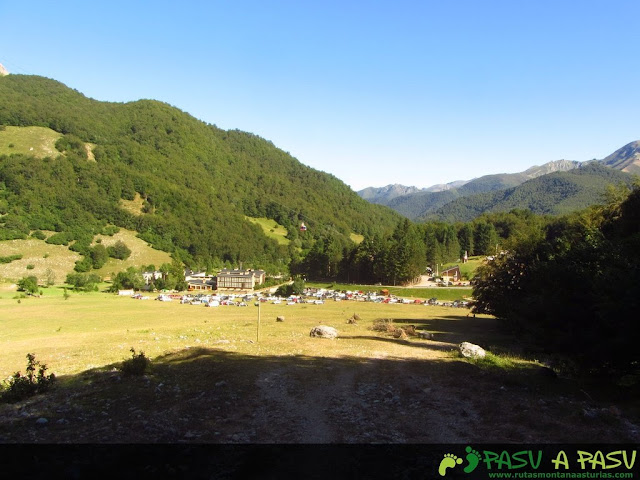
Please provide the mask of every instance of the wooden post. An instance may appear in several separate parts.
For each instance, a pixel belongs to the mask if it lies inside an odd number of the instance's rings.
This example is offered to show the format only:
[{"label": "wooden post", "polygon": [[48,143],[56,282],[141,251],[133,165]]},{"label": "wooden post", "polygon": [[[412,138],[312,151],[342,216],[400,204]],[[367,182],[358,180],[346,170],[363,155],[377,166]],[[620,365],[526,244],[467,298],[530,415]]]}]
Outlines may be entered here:
[{"label": "wooden post", "polygon": [[258,298],[258,313],[257,328],[257,332],[256,343],[259,343],[260,333],[260,307],[261,302]]}]

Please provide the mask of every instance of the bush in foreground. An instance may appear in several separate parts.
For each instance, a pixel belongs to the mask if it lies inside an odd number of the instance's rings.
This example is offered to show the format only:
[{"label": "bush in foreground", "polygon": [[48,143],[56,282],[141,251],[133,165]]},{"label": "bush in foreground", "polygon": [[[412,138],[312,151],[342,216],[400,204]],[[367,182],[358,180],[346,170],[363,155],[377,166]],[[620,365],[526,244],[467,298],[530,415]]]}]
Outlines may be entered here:
[{"label": "bush in foreground", "polygon": [[46,391],[52,386],[56,379],[54,373],[46,375],[47,366],[35,360],[35,354],[27,353],[27,360],[26,375],[23,376],[20,372],[16,372],[8,381],[4,382],[0,395],[0,399],[4,402],[13,403]]},{"label": "bush in foreground", "polygon": [[132,347],[130,350],[132,354],[132,358],[129,359],[122,362],[120,369],[125,375],[134,375],[139,376],[143,375],[146,371],[150,364],[150,360],[146,357],[143,351],[140,351],[137,355],[134,348]]}]

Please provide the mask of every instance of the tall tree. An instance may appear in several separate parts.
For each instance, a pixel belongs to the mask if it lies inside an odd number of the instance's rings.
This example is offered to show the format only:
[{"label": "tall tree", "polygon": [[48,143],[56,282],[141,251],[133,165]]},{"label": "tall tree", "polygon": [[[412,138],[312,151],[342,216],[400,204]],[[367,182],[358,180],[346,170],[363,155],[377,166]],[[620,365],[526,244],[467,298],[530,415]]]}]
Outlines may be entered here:
[{"label": "tall tree", "polygon": [[425,246],[419,234],[417,229],[407,218],[399,222],[391,237],[386,263],[387,269],[387,278],[393,285],[413,280],[419,276],[425,269]]}]

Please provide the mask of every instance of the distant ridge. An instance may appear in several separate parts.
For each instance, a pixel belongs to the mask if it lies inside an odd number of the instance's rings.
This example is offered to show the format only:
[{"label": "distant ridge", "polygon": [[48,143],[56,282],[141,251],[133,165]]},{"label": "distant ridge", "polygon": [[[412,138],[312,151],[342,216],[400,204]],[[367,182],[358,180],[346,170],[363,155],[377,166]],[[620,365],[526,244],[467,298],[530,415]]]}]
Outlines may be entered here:
[{"label": "distant ridge", "polygon": [[634,141],[617,150],[613,153],[602,160],[604,164],[612,168],[624,171],[630,173],[640,173],[640,141]]},{"label": "distant ridge", "polygon": [[407,186],[396,184],[390,184],[386,186],[377,188],[375,187],[369,187],[357,192],[360,197],[372,203],[386,205],[390,201],[397,197],[415,193],[425,190],[412,186]]},{"label": "distant ridge", "polygon": [[427,188],[407,187],[397,184],[379,188],[370,187],[357,192],[362,198],[371,202],[388,206],[403,215],[411,219],[423,217],[452,201],[462,197],[514,187],[537,177],[560,171],[567,171],[578,167],[582,164],[576,161],[564,160],[557,160],[531,167],[523,172],[508,174],[507,173],[487,175],[470,180],[460,180],[445,184],[435,185]]},{"label": "distant ridge", "polygon": [[[581,172],[587,180],[582,179],[576,184],[575,177],[567,177],[565,184],[577,191],[585,189],[586,193],[574,196],[570,202],[562,198],[563,206],[556,208],[548,203],[548,199],[541,198],[540,201],[528,200],[519,203],[513,199],[538,195],[542,197],[549,194],[550,183],[541,182],[536,184],[535,193],[530,192],[520,194],[517,188],[527,182],[554,174],[573,171],[591,164],[621,172],[622,176],[616,177],[616,181],[629,180],[625,173],[640,174],[640,141],[634,141],[617,150],[603,160],[593,160],[584,162],[561,159],[530,167],[526,171],[510,174],[503,173],[487,175],[466,181],[459,181],[423,188],[393,185],[393,195],[389,195],[390,186],[377,189],[372,186],[357,193],[371,202],[388,206],[404,216],[414,220],[433,219],[437,218],[458,221],[462,221],[497,207],[494,203],[500,203],[498,195],[488,195],[493,192],[502,192],[508,189],[516,189],[510,195],[510,200],[502,205],[510,204],[518,206],[513,208],[530,208],[526,205],[546,205],[540,210],[546,212],[562,212],[587,206],[593,202],[596,195],[595,190],[604,188],[607,181],[613,181],[613,176],[602,169],[586,169]],[[375,196],[375,202],[363,196],[365,191],[370,198]],[[473,198],[468,203],[461,200],[469,197]],[[555,199],[563,196],[554,192]],[[603,182],[596,178],[602,176]],[[404,188],[407,193],[402,194]]]},{"label": "distant ridge", "polygon": [[583,209],[602,201],[608,185],[631,184],[634,178],[626,172],[607,167],[601,162],[585,162],[577,168],[566,171],[558,171],[534,178],[514,187],[490,192],[486,192],[459,198],[426,215],[418,220],[436,220],[453,222],[470,221],[484,213],[506,212],[515,209],[528,210],[537,214],[560,215]]}]

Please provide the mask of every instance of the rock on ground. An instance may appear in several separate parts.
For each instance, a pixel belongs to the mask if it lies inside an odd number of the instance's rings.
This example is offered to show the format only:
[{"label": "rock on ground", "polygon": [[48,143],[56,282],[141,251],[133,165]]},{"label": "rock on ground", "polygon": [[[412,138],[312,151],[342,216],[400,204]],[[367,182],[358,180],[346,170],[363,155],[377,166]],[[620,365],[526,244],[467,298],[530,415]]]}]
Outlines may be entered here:
[{"label": "rock on ground", "polygon": [[312,328],[310,332],[310,337],[328,338],[332,339],[338,337],[338,333],[336,329],[332,327],[321,325]]},{"label": "rock on ground", "polygon": [[459,345],[460,352],[464,357],[471,358],[485,358],[486,354],[485,350],[481,347],[477,345],[468,342],[464,342]]}]

